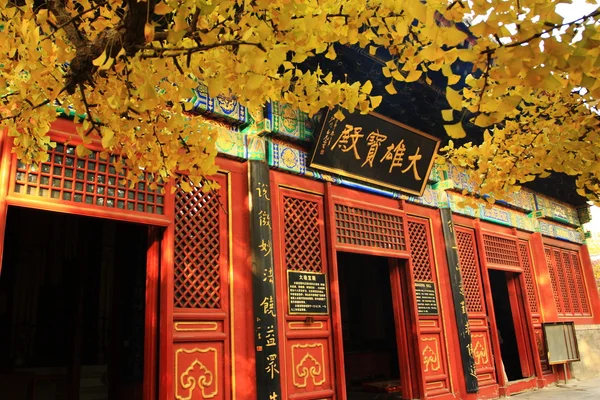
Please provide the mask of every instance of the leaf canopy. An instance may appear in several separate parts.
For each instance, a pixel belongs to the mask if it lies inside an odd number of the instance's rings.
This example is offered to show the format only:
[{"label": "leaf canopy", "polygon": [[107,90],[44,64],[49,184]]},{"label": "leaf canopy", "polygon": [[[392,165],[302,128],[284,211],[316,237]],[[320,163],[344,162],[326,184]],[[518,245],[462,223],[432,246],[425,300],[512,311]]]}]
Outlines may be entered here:
[{"label": "leaf canopy", "polygon": [[[0,123],[14,140],[14,150],[25,163],[46,160],[51,122],[59,116],[54,106],[71,107],[76,114],[88,116],[78,129],[85,144],[98,134],[105,150],[123,154],[131,170],[141,167],[165,179],[182,169],[201,179],[215,173],[216,130],[187,114],[193,91],[202,82],[212,95],[224,94],[254,109],[270,101],[282,101],[310,114],[339,105],[351,111],[368,112],[381,103],[381,96],[371,96],[372,83],[332,79],[331,71],[303,68],[304,62],[316,57],[337,58],[336,46],[361,46],[373,56],[384,50],[390,57],[382,68],[388,94],[396,94],[395,82],[431,81],[429,75],[440,70],[447,80],[447,109],[441,109],[449,136],[464,137],[464,124],[472,123],[488,130],[481,143],[446,148],[441,161],[469,167],[482,192],[498,199],[521,184],[556,171],[577,177],[578,192],[594,201],[600,201],[599,121],[597,109],[600,92],[600,8],[572,21],[565,21],[556,11],[556,5],[571,0],[473,0],[469,1],[405,0],[0,0]],[[471,75],[458,75],[451,65],[472,63]]]}]

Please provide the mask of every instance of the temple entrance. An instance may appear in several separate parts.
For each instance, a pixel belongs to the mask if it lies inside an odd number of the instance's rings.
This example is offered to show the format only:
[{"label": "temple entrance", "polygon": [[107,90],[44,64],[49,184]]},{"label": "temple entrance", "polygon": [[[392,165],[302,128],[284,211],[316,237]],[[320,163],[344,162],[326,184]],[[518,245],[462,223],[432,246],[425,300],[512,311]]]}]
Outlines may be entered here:
[{"label": "temple entrance", "polygon": [[10,207],[7,221],[3,261],[0,277],[0,398],[15,400],[104,400],[137,400],[142,399],[144,368],[145,310],[148,227],[143,225],[14,207]]},{"label": "temple entrance", "polygon": [[391,281],[391,267],[388,258],[351,253],[337,252],[340,298],[346,387],[348,400],[395,399],[402,399],[398,345],[397,324],[395,315]]},{"label": "temple entrance", "polygon": [[523,379],[533,375],[529,372],[533,370],[528,366],[528,353],[526,344],[526,333],[524,329],[524,321],[521,316],[523,314],[520,306],[521,302],[519,298],[518,287],[518,274],[500,270],[488,269],[493,302],[493,306],[497,328],[497,334],[500,345],[502,362],[504,367],[504,371],[509,382]]}]

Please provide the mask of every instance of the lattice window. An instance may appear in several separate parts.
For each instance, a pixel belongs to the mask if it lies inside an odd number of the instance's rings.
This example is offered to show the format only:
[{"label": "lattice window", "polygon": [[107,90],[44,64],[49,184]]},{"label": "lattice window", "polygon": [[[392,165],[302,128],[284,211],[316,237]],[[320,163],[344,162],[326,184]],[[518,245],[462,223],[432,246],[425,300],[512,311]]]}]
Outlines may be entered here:
[{"label": "lattice window", "polygon": [[430,253],[426,224],[408,220],[408,227],[411,252],[411,261],[413,268],[414,281],[432,281],[432,273]]},{"label": "lattice window", "polygon": [[477,269],[478,265],[477,260],[475,239],[472,233],[456,230],[456,234],[460,263],[460,267],[465,298],[468,313],[474,313],[483,311],[481,296],[481,283]]},{"label": "lattice window", "polygon": [[562,296],[563,308],[564,313],[572,314],[572,310],[568,294],[567,285],[567,277],[565,273],[565,269],[561,258],[561,254],[559,250],[555,249],[553,250],[556,272],[557,272],[560,295]]},{"label": "lattice window", "polygon": [[548,247],[544,247],[545,256],[547,265],[549,272],[554,298],[555,305],[558,313],[562,313],[563,309],[561,300],[559,296],[558,284],[556,281],[556,273],[553,260],[552,259],[552,250]]},{"label": "lattice window", "polygon": [[[219,199],[214,193],[203,193],[201,188],[193,187],[192,191],[188,193],[179,188],[176,193],[175,213],[174,290],[174,306],[182,308],[221,308],[220,243],[220,213],[222,209]],[[185,175],[182,179],[188,179]]]},{"label": "lattice window", "polygon": [[18,161],[16,167],[16,177],[13,188],[15,193],[40,197],[78,204],[82,204],[154,214],[164,214],[164,196],[161,192],[164,187],[164,183],[157,183],[155,189],[151,188],[149,173],[140,173],[140,181],[130,189],[129,183],[124,181],[125,171],[118,172],[115,167],[115,156],[111,156],[105,160],[100,157],[99,153],[94,151],[88,157],[77,157],[75,146],[58,143],[55,148],[48,151],[49,157],[47,162],[28,166]]},{"label": "lattice window", "polygon": [[579,302],[579,296],[577,290],[573,269],[571,263],[571,258],[569,252],[562,252],[563,261],[563,265],[565,270],[565,276],[568,287],[569,297],[571,301],[573,313],[577,314],[581,314],[581,308]]},{"label": "lattice window", "polygon": [[396,250],[401,251],[406,249],[403,227],[403,219],[399,216],[357,208],[339,204],[335,204],[335,209],[336,227],[337,239],[339,243],[392,250]]},{"label": "lattice window", "polygon": [[528,246],[526,242],[520,242],[519,247],[520,257],[526,284],[528,301],[531,313],[536,313],[539,311],[538,304],[535,292],[535,287],[532,268],[530,261],[529,255]]},{"label": "lattice window", "polygon": [[487,260],[490,263],[509,266],[520,267],[519,258],[519,254],[517,248],[517,244],[515,240],[508,239],[491,235],[483,234],[484,243],[484,247]]},{"label": "lattice window", "polygon": [[318,203],[298,198],[284,196],[284,216],[285,238],[285,250],[286,268],[290,270],[295,270],[311,272],[322,272],[321,235],[319,221],[319,210]]},{"label": "lattice window", "polygon": [[579,262],[578,255],[577,253],[571,253],[572,266],[573,268],[575,281],[578,289],[578,293],[581,306],[581,310],[584,315],[589,315],[590,313],[584,281],[582,274],[581,266]]}]

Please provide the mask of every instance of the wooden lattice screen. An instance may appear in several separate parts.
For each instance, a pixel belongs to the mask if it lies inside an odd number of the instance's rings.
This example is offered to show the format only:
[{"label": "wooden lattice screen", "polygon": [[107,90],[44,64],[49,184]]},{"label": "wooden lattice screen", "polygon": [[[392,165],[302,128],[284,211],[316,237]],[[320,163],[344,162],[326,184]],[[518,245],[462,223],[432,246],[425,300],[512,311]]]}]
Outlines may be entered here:
[{"label": "wooden lattice screen", "polygon": [[319,204],[315,202],[303,199],[283,195],[284,207],[285,249],[285,253],[286,269],[311,272],[322,272],[321,236],[319,222]]},{"label": "wooden lattice screen", "polygon": [[426,226],[424,223],[408,220],[408,226],[410,243],[411,259],[413,270],[414,281],[433,281],[432,274],[432,270],[430,260],[430,252]]},{"label": "wooden lattice screen", "polygon": [[492,235],[484,234],[483,237],[484,246],[486,257],[488,263],[516,267],[521,267],[519,260],[519,254],[516,240],[513,240]]},{"label": "wooden lattice screen", "polygon": [[343,244],[384,249],[396,251],[402,251],[406,250],[406,246],[403,228],[403,219],[401,216],[384,213],[341,204],[335,204],[336,233],[338,243]]},{"label": "wooden lattice screen", "polygon": [[463,283],[467,312],[472,313],[483,312],[482,301],[482,294],[481,283],[478,271],[478,268],[475,239],[473,232],[457,230],[456,235],[460,264],[461,274]]},{"label": "wooden lattice screen", "polygon": [[524,241],[519,241],[519,253],[524,274],[527,292],[527,296],[529,308],[532,313],[537,313],[539,310],[535,287],[534,278],[534,274],[532,268],[531,262],[529,257],[528,244]]},{"label": "wooden lattice screen", "polygon": [[[221,209],[219,198],[212,192],[204,193],[199,187],[194,187],[191,192],[186,192],[180,189],[176,191],[175,212],[175,246],[174,269],[174,306],[181,308],[221,308],[220,271],[220,222],[219,213]],[[180,179],[188,179],[186,176]]]},{"label": "wooden lattice screen", "polygon": [[578,293],[579,301],[581,305],[581,312],[585,315],[590,315],[589,305],[588,304],[585,285],[579,260],[578,254],[574,252],[571,252],[572,267],[574,274],[574,280],[576,284],[575,291]]},{"label": "wooden lattice screen", "polygon": [[49,157],[47,162],[28,166],[18,161],[13,164],[16,169],[12,189],[12,193],[22,196],[44,197],[49,201],[124,210],[149,214],[161,215],[165,214],[164,204],[163,183],[156,183],[156,187],[151,188],[149,174],[140,171],[140,181],[132,187],[125,180],[125,170],[118,171],[115,167],[115,156],[111,156],[105,159],[101,158],[99,152],[93,150],[88,157],[78,157],[75,146],[58,143],[55,148],[48,151]]},{"label": "wooden lattice screen", "polygon": [[577,252],[559,248],[552,246],[545,246],[544,248],[548,270],[554,295],[554,299],[557,310],[559,316],[580,315],[590,315],[589,305],[581,266]]},{"label": "wooden lattice screen", "polygon": [[551,284],[554,295],[554,300],[557,311],[560,314],[564,312],[563,310],[562,303],[559,297],[558,292],[558,287],[557,289],[558,284],[556,281],[556,272],[554,267],[554,263],[552,259],[552,252],[550,248],[546,246],[544,249],[547,266],[549,272]]},{"label": "wooden lattice screen", "polygon": [[563,310],[565,314],[572,314],[573,310],[572,311],[571,303],[568,298],[568,292],[567,285],[566,272],[563,263],[561,259],[561,253],[559,249],[554,249],[553,252],[555,267],[555,273],[557,274],[557,278],[559,293],[559,297],[561,298],[563,306]]}]

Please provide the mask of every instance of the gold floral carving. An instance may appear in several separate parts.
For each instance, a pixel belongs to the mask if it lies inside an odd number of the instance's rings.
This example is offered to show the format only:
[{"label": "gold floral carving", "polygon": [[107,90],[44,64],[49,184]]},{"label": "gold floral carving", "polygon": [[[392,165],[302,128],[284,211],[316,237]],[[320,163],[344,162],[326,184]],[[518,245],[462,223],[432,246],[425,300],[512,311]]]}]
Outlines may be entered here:
[{"label": "gold floral carving", "polygon": [[[428,337],[426,338],[422,338],[422,342],[431,342],[430,344],[426,344],[422,351],[423,361],[425,368],[424,372],[434,371],[438,371],[441,367],[439,356],[439,346],[438,339],[434,337]],[[433,348],[429,345],[432,344]]]},{"label": "gold floral carving", "polygon": [[[296,344],[291,346],[292,354],[293,378],[294,387],[303,388],[307,386],[309,377],[310,377],[314,386],[320,386],[326,381],[324,366],[324,349],[322,344],[318,343],[314,343],[312,344]],[[310,349],[311,348],[317,349],[320,348],[320,352],[321,358],[320,362],[307,350],[306,351],[298,363],[295,362],[295,357],[297,350]]]},{"label": "gold floral carving", "polygon": [[[217,349],[211,347],[203,349],[198,348],[188,349],[177,349],[175,356],[175,376],[178,377],[179,383],[176,387],[175,397],[179,400],[193,400],[195,391],[200,393],[202,399],[210,399],[215,397],[218,393]],[[213,354],[213,361],[212,369],[196,358],[189,362],[182,373],[183,368],[180,364],[180,359],[182,354],[209,354]],[[213,390],[208,389],[213,386]]]},{"label": "gold floral carving", "polygon": [[[484,334],[474,334],[472,336],[473,342],[477,342],[476,343],[473,349],[473,354],[477,365],[484,365],[489,362],[489,358]],[[481,340],[475,340],[479,338]]]}]

